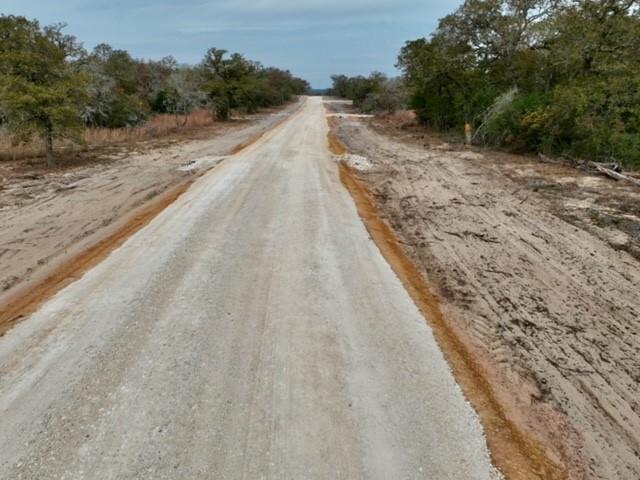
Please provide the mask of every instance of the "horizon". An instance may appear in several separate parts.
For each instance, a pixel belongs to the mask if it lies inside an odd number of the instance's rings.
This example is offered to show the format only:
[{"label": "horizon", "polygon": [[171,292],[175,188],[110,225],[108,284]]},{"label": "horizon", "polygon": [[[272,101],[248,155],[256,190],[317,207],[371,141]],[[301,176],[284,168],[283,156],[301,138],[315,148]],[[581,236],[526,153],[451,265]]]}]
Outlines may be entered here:
[{"label": "horizon", "polygon": [[303,6],[290,0],[252,0],[237,6],[229,1],[188,0],[177,6],[165,0],[99,1],[73,0],[61,6],[50,4],[44,0],[6,0],[1,14],[18,15],[37,20],[43,25],[66,23],[65,32],[74,36],[89,50],[102,43],[127,51],[135,58],[157,60],[170,55],[183,64],[198,64],[209,47],[223,48],[231,52],[238,52],[253,60],[288,70],[309,82],[313,89],[330,88],[332,74],[365,75],[377,70],[393,77],[399,74],[395,67],[397,55],[406,41],[429,36],[437,25],[438,19],[455,9],[460,1],[447,2],[404,0],[394,2],[389,0],[307,1]]}]

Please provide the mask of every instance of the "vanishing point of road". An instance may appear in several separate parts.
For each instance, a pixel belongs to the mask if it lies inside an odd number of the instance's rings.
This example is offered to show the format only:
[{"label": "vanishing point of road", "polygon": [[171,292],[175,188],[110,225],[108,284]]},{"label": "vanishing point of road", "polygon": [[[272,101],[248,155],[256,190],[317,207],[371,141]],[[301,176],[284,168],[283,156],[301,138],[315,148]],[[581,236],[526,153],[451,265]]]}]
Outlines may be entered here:
[{"label": "vanishing point of road", "polygon": [[368,235],[328,149],[325,110],[320,98],[308,98],[297,113],[242,152],[228,159],[196,181],[186,193],[96,267],[45,303],[40,309],[0,339],[0,479],[446,479],[467,480],[495,478],[480,422],[458,387],[423,317]]}]

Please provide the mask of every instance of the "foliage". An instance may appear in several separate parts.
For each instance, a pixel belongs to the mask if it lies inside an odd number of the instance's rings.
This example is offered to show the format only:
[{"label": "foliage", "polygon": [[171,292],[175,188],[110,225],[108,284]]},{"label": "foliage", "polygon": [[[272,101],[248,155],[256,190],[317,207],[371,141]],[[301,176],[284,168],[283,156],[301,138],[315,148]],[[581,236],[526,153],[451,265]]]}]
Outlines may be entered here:
[{"label": "foliage", "polygon": [[[168,57],[158,62],[145,62],[133,59],[128,52],[121,50],[114,50],[110,45],[100,44],[82,60],[84,70],[90,75],[90,100],[86,106],[84,117],[86,123],[91,126],[115,128],[130,127],[138,124],[145,120],[152,111],[159,113],[167,113],[166,106],[161,106],[157,97],[167,93],[169,80],[178,67],[174,59]],[[160,105],[159,111],[153,108]]]},{"label": "foliage", "polygon": [[361,107],[364,112],[374,113],[372,112],[392,113],[404,107],[406,103],[406,94],[403,82],[399,78],[389,79],[385,77],[372,92],[368,93],[362,102]]},{"label": "foliage", "polygon": [[227,58],[225,50],[210,49],[201,64],[194,66],[180,65],[170,56],[157,61],[147,61],[133,58],[127,51],[113,48],[106,44],[98,45],[89,53],[73,37],[64,34],[62,24],[42,28],[37,21],[15,16],[0,16],[0,126],[11,132],[15,141],[21,143],[38,136],[45,141],[49,162],[53,162],[53,139],[74,139],[81,141],[83,128],[131,129],[147,121],[154,115],[167,114],[173,116],[177,127],[184,126],[193,111],[204,107],[212,109],[220,119],[228,119],[232,110],[252,113],[260,108],[281,105],[293,96],[306,93],[309,88],[308,83],[283,70],[265,67],[236,53]]},{"label": "foliage", "polygon": [[635,0],[466,0],[458,10],[440,20],[438,28],[431,38],[406,42],[397,61],[410,94],[410,102],[420,121],[440,129],[461,129],[466,121],[481,129],[476,137],[489,144],[506,146],[515,149],[531,149],[597,159],[615,158],[631,165],[640,165],[640,55],[640,8]]},{"label": "foliage", "polygon": [[265,68],[258,63],[247,60],[241,55],[237,53],[227,56],[227,50],[212,48],[207,53],[201,64],[205,80],[204,88],[207,93],[213,109],[219,119],[225,120],[229,118],[231,110],[240,110],[251,113],[262,107],[268,107],[283,104],[290,99],[292,95],[302,94],[308,91],[309,85],[306,81],[292,76],[290,72],[272,68]]},{"label": "foliage", "polygon": [[80,53],[80,48],[75,39],[62,33],[63,25],[41,28],[37,21],[30,21],[22,17],[2,16],[0,20],[0,108],[3,113],[3,123],[13,135],[16,141],[25,141],[35,134],[45,141],[47,149],[47,158],[49,165],[55,164],[52,148],[54,138],[76,137],[83,127],[80,115],[85,96],[86,78],[76,67],[72,60]]},{"label": "foliage", "polygon": [[362,76],[348,77],[344,75],[332,75],[333,86],[330,92],[332,95],[352,100],[354,105],[361,110],[365,112],[393,112],[403,107],[405,103],[405,95],[404,84],[398,79],[390,79],[384,74],[378,72],[374,72],[367,77]]},{"label": "foliage", "polygon": [[547,96],[536,93],[530,93],[525,95],[519,94],[519,90],[515,87],[496,97],[490,108],[485,111],[482,122],[475,133],[476,138],[480,138],[486,143],[496,145],[510,144],[515,150],[526,150],[538,148],[535,139],[533,124],[528,125],[523,122],[524,118],[549,103]]},{"label": "foliage", "polygon": [[202,83],[202,77],[201,72],[195,69],[185,68],[173,70],[162,87],[156,94],[151,106],[152,110],[157,113],[162,113],[173,114],[178,120],[181,116],[184,122],[188,118],[188,114],[197,108],[207,104],[207,98],[205,92],[199,87]]}]

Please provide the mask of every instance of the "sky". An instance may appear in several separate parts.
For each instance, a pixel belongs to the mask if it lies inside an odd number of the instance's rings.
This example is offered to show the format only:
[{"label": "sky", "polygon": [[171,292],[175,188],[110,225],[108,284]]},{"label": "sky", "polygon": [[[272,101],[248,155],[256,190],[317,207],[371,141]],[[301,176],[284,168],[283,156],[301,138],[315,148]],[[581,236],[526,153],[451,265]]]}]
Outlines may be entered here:
[{"label": "sky", "polygon": [[0,13],[18,15],[37,19],[44,25],[63,22],[68,25],[65,31],[76,36],[88,50],[100,43],[108,43],[115,48],[128,50],[134,57],[157,60],[170,54],[180,62],[194,64],[199,62],[208,48],[214,47],[240,53],[263,64],[291,70],[296,75],[306,79],[316,88],[330,87],[330,75],[338,73],[356,75],[379,71],[392,75],[398,74],[394,67],[398,53],[405,41],[428,36],[435,28],[439,18],[453,11],[462,0],[146,0],[1,0]]}]

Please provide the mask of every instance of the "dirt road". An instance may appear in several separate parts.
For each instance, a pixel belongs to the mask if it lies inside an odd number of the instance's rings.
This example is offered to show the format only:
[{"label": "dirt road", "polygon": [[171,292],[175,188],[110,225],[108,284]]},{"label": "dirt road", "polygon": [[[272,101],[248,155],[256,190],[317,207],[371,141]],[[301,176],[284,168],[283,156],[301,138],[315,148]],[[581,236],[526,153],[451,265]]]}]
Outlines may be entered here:
[{"label": "dirt road", "polygon": [[356,156],[349,160],[359,171],[358,176],[368,185],[382,214],[396,231],[405,248],[438,293],[448,319],[488,373],[488,378],[513,422],[536,435],[549,450],[569,467],[572,478],[637,480],[640,476],[640,269],[637,252],[640,244],[640,189],[565,166],[543,164],[535,159],[484,151],[474,151],[442,142],[422,129],[412,140],[410,127],[392,129],[376,121],[345,117],[336,122],[336,133]]},{"label": "dirt road", "polygon": [[204,175],[183,196],[84,277],[57,294],[38,311],[0,339],[0,477],[4,479],[267,478],[369,478],[495,479],[479,420],[459,390],[423,318],[367,234],[327,148],[325,110],[319,98],[311,98],[298,114],[251,146]]},{"label": "dirt road", "polygon": [[[170,190],[192,180],[194,176],[212,167],[236,148],[269,129],[298,108],[294,102],[278,112],[255,115],[246,120],[220,124],[201,133],[207,137],[198,140],[180,141],[160,147],[153,143],[135,145],[136,150],[117,146],[95,161],[52,170],[45,168],[41,159],[35,166],[24,161],[0,162],[0,284],[0,305],[13,299],[60,267],[62,263],[119,230],[149,204]],[[0,336],[4,328],[0,324]]]}]

